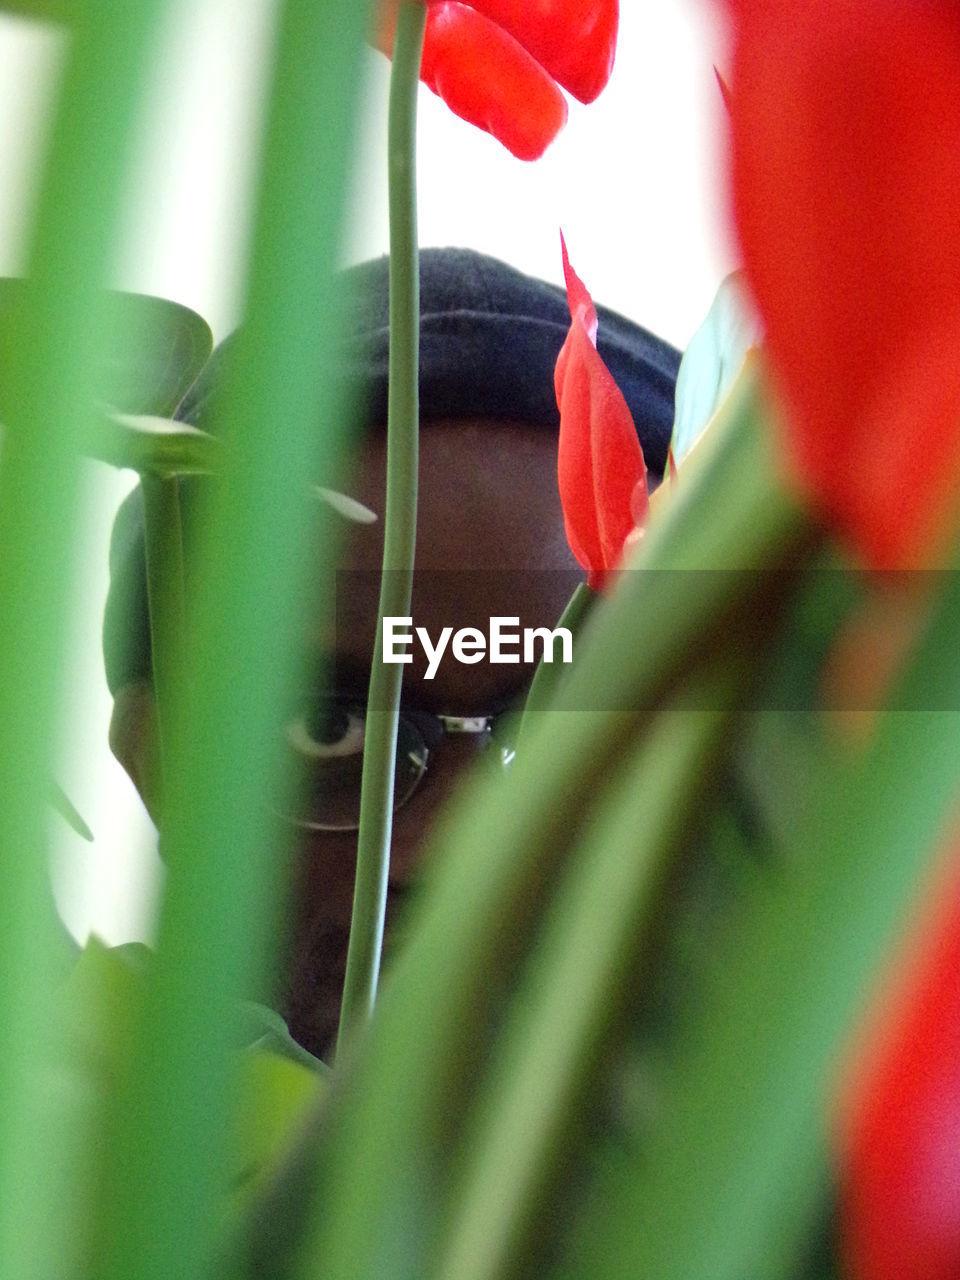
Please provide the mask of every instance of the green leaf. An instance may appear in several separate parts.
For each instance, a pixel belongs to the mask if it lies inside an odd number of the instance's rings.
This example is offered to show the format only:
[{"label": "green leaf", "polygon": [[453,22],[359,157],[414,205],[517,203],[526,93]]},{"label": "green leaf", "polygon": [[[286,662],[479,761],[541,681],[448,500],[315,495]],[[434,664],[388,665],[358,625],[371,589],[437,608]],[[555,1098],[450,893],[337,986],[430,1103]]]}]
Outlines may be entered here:
[{"label": "green leaf", "polygon": [[142,475],[149,474],[164,478],[186,475],[211,473],[219,468],[223,445],[216,437],[188,424],[162,417],[114,414],[104,417],[97,423],[89,450],[90,455],[114,467],[132,469]]},{"label": "green leaf", "polygon": [[64,1198],[62,1151],[69,1144],[56,1120],[42,1109],[36,1066],[52,1021],[53,982],[62,941],[50,920],[49,871],[43,838],[48,806],[49,753],[56,734],[67,652],[81,503],[82,451],[105,357],[101,284],[113,258],[131,172],[141,104],[149,79],[167,0],[124,0],[124,4],[85,3],[83,37],[66,43],[58,63],[27,240],[29,286],[0,333],[0,418],[4,429],[0,490],[0,705],[0,847],[4,855],[4,879],[0,905],[0,1019],[5,1041],[0,1063],[0,1241],[4,1280],[41,1280],[79,1273],[49,1257],[49,1244]]},{"label": "green leaf", "polygon": [[[41,1064],[49,1114],[62,1118],[71,1131],[87,1135],[71,1154],[76,1180],[58,1226],[73,1249],[91,1247],[91,1220],[105,1185],[105,1150],[101,1141],[111,1102],[129,1065],[130,1050],[143,1006],[153,955],[142,943],[110,947],[92,936],[56,994],[52,1061]],[[239,1042],[247,1047],[237,1052],[239,1091],[231,1119],[230,1194],[219,1210],[226,1229],[236,1230],[236,1222],[287,1155],[330,1085],[314,1059],[294,1045],[299,1057],[288,1051],[286,1024],[267,1007],[246,1003],[240,1008]]]},{"label": "green leaf", "polygon": [[265,1005],[243,1000],[240,1004],[241,1029],[240,1042],[245,1046],[266,1049],[321,1074],[329,1074],[329,1067],[301,1046],[293,1039],[283,1018],[274,1010]]},{"label": "green leaf", "polygon": [[315,486],[313,490],[319,501],[323,503],[342,518],[354,524],[367,525],[377,523],[378,517],[376,513],[356,499],[334,490],[320,486]]},{"label": "green leaf", "polygon": [[311,1067],[257,1044],[242,1054],[239,1097],[234,1119],[233,1184],[233,1210],[242,1211],[292,1148],[305,1123],[329,1088],[328,1078]]},{"label": "green leaf", "polygon": [[104,371],[104,398],[114,408],[125,413],[168,417],[172,415],[208,360],[213,348],[213,336],[207,323],[189,308],[170,301],[145,295],[112,293],[107,297],[110,358]]},{"label": "green leaf", "polygon": [[50,801],[53,806],[61,815],[75,833],[88,842],[93,842],[94,838],[93,834],[89,827],[64,791],[54,780],[50,782]]},{"label": "green leaf", "polygon": [[174,707],[173,765],[164,795],[163,840],[169,858],[149,1005],[134,1052],[135,1074],[121,1094],[109,1141],[114,1151],[104,1258],[95,1269],[101,1280],[169,1280],[172,1262],[178,1276],[207,1276],[219,1236],[218,1213],[227,1166],[233,1075],[234,1000],[263,991],[274,977],[266,936],[278,926],[289,885],[289,870],[272,801],[280,771],[276,732],[300,667],[291,637],[301,633],[316,586],[316,562],[307,554],[317,514],[303,480],[309,474],[340,477],[353,419],[333,357],[341,322],[334,278],[354,141],[353,105],[360,100],[362,44],[372,6],[298,3],[278,5],[257,208],[253,221],[253,260],[245,280],[247,311],[232,371],[214,412],[232,431],[222,475],[197,530],[196,584],[188,680],[181,683],[183,715]]},{"label": "green leaf", "polygon": [[[213,345],[212,333],[204,320],[189,308],[168,300],[130,293],[110,292],[105,295],[105,356],[98,381],[98,392],[107,405],[120,413],[171,417],[210,356]],[[0,278],[0,405],[8,391],[4,378],[9,352],[17,337],[27,281],[17,278]]]},{"label": "green leaf", "polygon": [[[563,665],[558,662],[547,663],[543,656],[539,662],[529,689],[523,712],[524,718],[548,707],[565,672]],[[579,651],[578,639],[589,617],[596,599],[595,593],[583,582],[576,587],[557,624],[557,628],[566,628],[572,633],[574,655]],[[524,729],[524,720],[520,720],[520,734]]]},{"label": "green leaf", "polygon": [[62,1044],[61,1059],[91,1073],[99,1090],[111,1089],[118,1081],[145,991],[145,980],[151,961],[151,952],[142,944],[133,943],[111,948],[95,936],[91,936],[57,994],[57,1025]]},{"label": "green leaf", "polygon": [[632,985],[662,905],[670,867],[687,843],[713,789],[717,757],[730,736],[738,692],[750,673],[741,648],[730,645],[717,669],[699,673],[688,689],[692,709],[664,711],[643,735],[586,817],[581,841],[551,885],[532,955],[519,969],[501,1028],[493,1034],[485,1073],[470,1111],[464,1115],[462,1152],[448,1194],[451,1200],[435,1275],[446,1280],[494,1280],[512,1271],[529,1236],[541,1233],[536,1212],[556,1184],[558,1169],[571,1152],[584,1110],[595,1103],[596,1064],[608,1056],[611,1039],[623,1018],[623,992]]}]

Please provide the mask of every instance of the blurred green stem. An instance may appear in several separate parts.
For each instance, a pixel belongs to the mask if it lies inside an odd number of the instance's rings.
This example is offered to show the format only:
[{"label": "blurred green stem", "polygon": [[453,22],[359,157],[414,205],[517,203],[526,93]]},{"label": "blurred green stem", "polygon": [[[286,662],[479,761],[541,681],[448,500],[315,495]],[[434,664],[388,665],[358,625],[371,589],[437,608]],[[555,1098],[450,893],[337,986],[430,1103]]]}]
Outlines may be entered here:
[{"label": "blurred green stem", "polygon": [[235,1105],[237,1000],[260,999],[276,975],[281,910],[289,883],[290,832],[273,816],[284,782],[282,727],[302,673],[301,642],[317,589],[317,563],[307,552],[316,524],[309,479],[337,475],[352,421],[346,389],[336,377],[336,344],[343,330],[342,299],[335,275],[362,80],[362,48],[370,7],[283,0],[275,8],[271,71],[246,291],[246,316],[212,411],[224,447],[217,481],[208,487],[197,515],[196,556],[191,555],[189,703],[179,685],[168,771],[163,833],[168,860],[156,955],[129,1053],[130,1065],[104,1131],[106,1173],[97,1232],[97,1280],[215,1280],[232,1272],[220,1258],[223,1196],[231,1181],[230,1127]]},{"label": "blurred green stem", "polygon": [[596,1063],[608,1049],[612,1028],[617,1024],[670,885],[670,872],[709,805],[716,786],[716,761],[752,673],[749,645],[741,642],[752,627],[749,618],[691,677],[674,706],[660,712],[611,770],[610,786],[599,795],[567,865],[559,868],[532,957],[516,981],[516,992],[497,1037],[472,1115],[464,1116],[460,1164],[452,1184],[445,1235],[434,1274],[443,1280],[494,1280],[510,1273],[511,1259],[520,1254],[546,1190],[569,1154],[571,1130],[587,1108]]},{"label": "blurred green stem", "polygon": [[159,0],[79,5],[52,98],[53,113],[40,188],[28,246],[28,281],[12,342],[4,347],[5,406],[0,496],[0,704],[4,708],[0,730],[0,849],[4,888],[0,906],[0,1021],[5,1039],[0,1061],[0,1251],[4,1280],[39,1280],[64,1274],[64,1179],[76,1137],[51,1117],[45,1067],[58,943],[57,924],[50,905],[46,840],[50,759],[67,651],[67,621],[80,499],[80,455],[91,421],[105,342],[98,296],[114,252],[130,149],[158,22],[167,4]]},{"label": "blurred green stem", "polygon": [[383,662],[382,621],[385,616],[408,616],[410,611],[416,531],[419,410],[419,271],[416,199],[416,118],[419,72],[426,12],[422,3],[404,1],[399,10],[394,48],[389,113],[390,289],[390,334],[387,481],[383,574],[369,694],[363,772],[356,884],[337,1049],[339,1054],[352,1030],[370,1017],[375,999],[382,945],[392,829],[395,760],[402,666]]},{"label": "blurred green stem", "polygon": [[141,478],[144,505],[146,562],[153,682],[161,751],[161,776],[166,767],[164,763],[171,739],[170,718],[179,661],[184,651],[186,612],[183,545],[179,485],[178,478],[144,473]]}]

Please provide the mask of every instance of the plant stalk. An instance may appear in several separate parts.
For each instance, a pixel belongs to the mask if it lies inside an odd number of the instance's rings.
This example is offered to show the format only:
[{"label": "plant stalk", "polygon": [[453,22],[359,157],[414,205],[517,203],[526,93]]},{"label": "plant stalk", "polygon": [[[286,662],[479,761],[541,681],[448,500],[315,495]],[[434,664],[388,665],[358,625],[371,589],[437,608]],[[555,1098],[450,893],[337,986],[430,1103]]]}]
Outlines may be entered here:
[{"label": "plant stalk", "polygon": [[182,527],[178,478],[144,473],[141,478],[144,507],[146,567],[153,680],[160,748],[161,774],[160,795],[164,795],[163,780],[167,755],[172,737],[170,722],[179,662],[185,652],[186,608]]},{"label": "plant stalk", "polygon": [[390,325],[387,473],[383,574],[369,694],[362,784],[356,884],[337,1048],[338,1058],[350,1034],[372,1016],[382,948],[392,830],[394,778],[402,666],[383,663],[383,617],[409,615],[416,539],[419,413],[419,269],[416,196],[416,131],[418,80],[426,15],[424,4],[405,0],[399,10],[393,57],[389,111]]},{"label": "plant stalk", "polygon": [[0,1021],[5,1039],[0,1061],[0,1253],[5,1280],[40,1280],[63,1273],[65,1252],[71,1247],[64,1224],[65,1173],[81,1135],[52,1116],[48,1074],[53,988],[57,975],[59,924],[51,908],[46,838],[50,763],[66,649],[69,588],[80,508],[80,455],[91,424],[106,337],[99,292],[111,264],[135,126],[156,29],[168,5],[162,0],[80,6],[67,42],[28,249],[28,281],[16,327],[4,349],[5,394],[0,491],[0,701],[4,711],[0,728],[0,844],[4,889],[0,906]]},{"label": "plant stalk", "polygon": [[[545,663],[545,654],[538,664],[526,698],[520,729],[520,739],[522,740],[525,726],[529,728],[527,717],[549,707],[564,670],[563,665],[556,663]],[[596,594],[583,582],[576,587],[557,624],[557,628],[567,628],[575,638],[596,602]]]},{"label": "plant stalk", "polygon": [[290,831],[271,815],[285,783],[281,730],[304,665],[299,648],[318,575],[311,549],[316,514],[307,481],[338,474],[352,414],[333,356],[343,321],[335,274],[361,83],[361,50],[371,7],[282,0],[276,6],[274,48],[246,287],[246,316],[216,404],[217,436],[223,439],[222,465],[197,512],[196,555],[191,561],[189,704],[178,689],[162,831],[168,862],[155,957],[129,1052],[130,1067],[110,1104],[101,1213],[94,1225],[98,1280],[214,1280],[233,1274],[222,1255],[224,1198],[232,1182],[231,1125],[236,1105],[238,1000],[261,997],[276,973],[282,903],[289,886]]}]

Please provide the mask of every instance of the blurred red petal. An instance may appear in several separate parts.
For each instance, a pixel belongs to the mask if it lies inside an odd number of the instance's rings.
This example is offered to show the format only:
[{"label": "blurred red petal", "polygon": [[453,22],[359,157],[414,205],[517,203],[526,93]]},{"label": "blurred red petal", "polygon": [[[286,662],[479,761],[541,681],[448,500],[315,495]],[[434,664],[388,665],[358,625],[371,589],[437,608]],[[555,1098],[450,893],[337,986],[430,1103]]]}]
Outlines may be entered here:
[{"label": "blurred red petal", "polygon": [[767,348],[789,408],[789,457],[797,478],[822,511],[877,567],[899,567],[926,561],[955,527],[960,461],[960,382],[952,366],[960,320],[960,26],[954,7],[923,0],[906,6],[895,0],[779,0],[733,0],[737,32],[732,101],[735,206],[746,269],[766,326]]},{"label": "blurred red petal", "polygon": [[960,1273],[960,862],[954,860],[947,883],[941,884],[900,963],[899,972],[884,992],[884,1002],[848,1083],[842,1127],[840,1204],[842,1251],[851,1280],[954,1280]]},{"label": "blurred red petal", "polygon": [[[643,479],[639,480],[632,491],[630,505],[631,518],[636,529],[640,530],[644,528],[649,514],[650,503],[645,474]],[[671,474],[671,483],[673,483],[673,478]]]}]

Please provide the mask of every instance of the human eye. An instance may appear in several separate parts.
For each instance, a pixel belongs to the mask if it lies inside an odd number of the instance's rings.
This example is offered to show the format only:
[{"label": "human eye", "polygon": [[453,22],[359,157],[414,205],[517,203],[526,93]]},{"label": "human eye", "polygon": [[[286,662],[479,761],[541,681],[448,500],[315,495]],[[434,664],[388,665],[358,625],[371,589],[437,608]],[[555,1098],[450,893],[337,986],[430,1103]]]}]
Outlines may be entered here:
[{"label": "human eye", "polygon": [[307,709],[288,724],[286,734],[288,744],[305,760],[323,761],[348,759],[362,753],[365,739],[365,711],[361,708],[349,705],[330,697],[315,698]]},{"label": "human eye", "polygon": [[311,696],[286,726],[286,743],[295,760],[299,794],[295,819],[300,826],[319,830],[352,830],[358,825],[366,722],[365,709],[357,704],[332,696]]},{"label": "human eye", "polygon": [[[302,707],[286,726],[285,738],[297,777],[297,808],[292,816],[299,826],[313,830],[348,831],[358,829],[367,719],[366,710],[362,703],[335,696],[315,695],[305,700]],[[428,752],[421,730],[408,716],[401,714],[398,724],[394,784],[394,805],[399,808],[410,796],[425,773]]]}]

